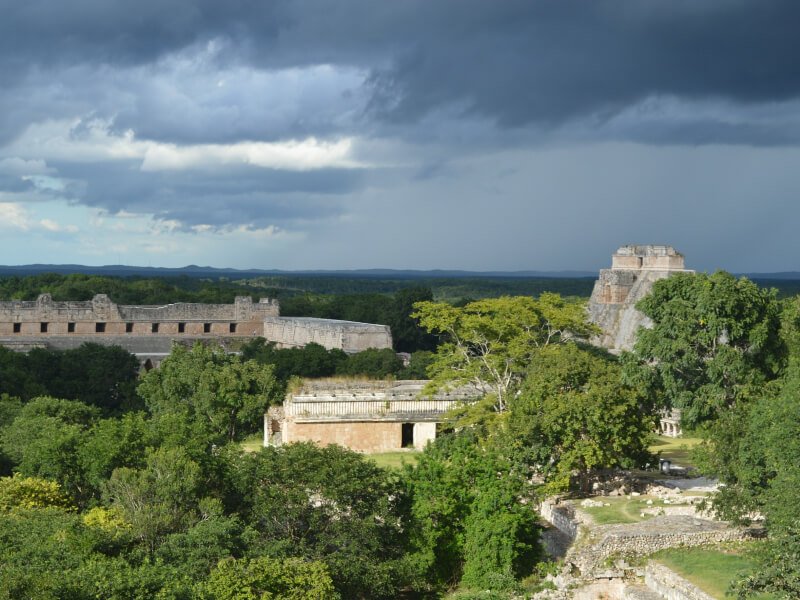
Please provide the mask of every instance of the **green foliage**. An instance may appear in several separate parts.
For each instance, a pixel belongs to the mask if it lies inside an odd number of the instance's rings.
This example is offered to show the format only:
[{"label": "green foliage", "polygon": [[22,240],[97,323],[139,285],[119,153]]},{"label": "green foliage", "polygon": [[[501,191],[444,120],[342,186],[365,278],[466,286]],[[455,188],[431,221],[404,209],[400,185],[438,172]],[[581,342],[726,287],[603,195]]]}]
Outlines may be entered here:
[{"label": "green foliage", "polygon": [[380,379],[399,373],[403,368],[403,364],[401,360],[391,348],[383,349],[368,349],[355,354],[351,356],[345,361],[341,363],[337,369],[337,375],[363,376]]},{"label": "green foliage", "polygon": [[[244,344],[242,348],[242,359],[247,360],[254,360],[263,365],[273,365],[277,379],[285,385],[291,377],[320,378],[336,375],[357,376],[379,379],[402,374],[404,368],[401,360],[392,349],[369,349],[350,355],[338,349],[327,350],[319,344],[311,343],[301,348],[289,348],[279,349],[274,342],[267,342],[262,338],[257,338]],[[417,358],[418,362],[425,358]]]},{"label": "green foliage", "polygon": [[93,497],[98,497],[104,482],[108,480],[114,470],[121,467],[139,468],[144,466],[145,458],[146,439],[148,435],[148,426],[143,413],[129,413],[119,418],[103,419],[95,422],[82,438],[81,444],[77,451],[78,459],[86,486],[91,489]]},{"label": "green foliage", "polygon": [[276,378],[282,382],[286,382],[293,376],[313,378],[332,376],[336,373],[342,363],[348,360],[348,355],[339,349],[326,350],[323,346],[315,343],[310,343],[300,348],[293,348],[277,349],[275,342],[268,342],[263,338],[256,338],[245,343],[241,348],[243,360],[254,360],[261,364],[273,365]]},{"label": "green foliage", "polygon": [[16,508],[30,509],[52,507],[67,509],[72,508],[70,501],[62,492],[59,484],[55,482],[33,477],[25,477],[18,474],[11,477],[0,477],[0,511],[6,511]]},{"label": "green foliage", "polygon": [[520,466],[510,462],[495,446],[481,444],[473,431],[465,430],[457,434],[444,435],[427,447],[419,457],[416,468],[407,467],[404,474],[412,494],[411,560],[417,573],[422,577],[421,587],[433,586],[436,590],[451,587],[464,576],[464,585],[506,589],[516,577],[527,574],[536,561],[538,531],[535,514],[530,504],[532,492]]},{"label": "green foliage", "polygon": [[100,556],[93,556],[86,560],[77,568],[65,574],[63,584],[58,587],[59,598],[63,597],[84,599],[133,600],[194,600],[193,590],[193,582],[176,566],[147,562],[136,564],[120,558]]},{"label": "green foliage", "polygon": [[796,520],[793,525],[771,531],[769,541],[750,556],[756,560],[756,567],[752,573],[740,579],[733,586],[738,598],[742,599],[749,598],[756,594],[766,592],[774,593],[783,598],[800,598],[800,520]]},{"label": "green foliage", "polygon": [[159,368],[152,370],[142,377],[138,390],[151,413],[157,418],[172,414],[184,415],[207,434],[208,438],[218,444],[241,439],[255,430],[260,424],[260,419],[269,405],[279,400],[281,389],[273,374],[273,368],[268,365],[261,365],[252,360],[243,361],[238,357],[226,353],[220,348],[211,348],[197,343],[190,351],[177,344],[169,357],[164,360]]},{"label": "green foliage", "polygon": [[394,349],[399,352],[412,352],[435,349],[437,342],[436,337],[425,333],[411,315],[417,302],[433,301],[433,294],[430,288],[418,286],[397,290],[392,301],[391,310],[387,324],[390,326],[394,343]]},{"label": "green foliage", "polygon": [[260,536],[252,548],[260,548],[259,553],[279,557],[295,557],[325,562],[338,592],[345,598],[394,598],[404,578],[403,559],[406,547],[405,493],[394,476],[360,455],[336,446],[320,448],[310,444],[292,444],[279,448],[264,448],[259,453],[235,454],[229,460],[232,466],[231,477],[243,502],[240,512]]},{"label": "green foliage", "polygon": [[216,509],[208,510],[209,505],[213,506],[214,502],[211,498],[200,502],[201,520],[186,530],[168,535],[154,553],[157,562],[172,565],[181,565],[182,572],[197,581],[205,578],[219,562],[227,557],[242,555],[246,549],[245,538],[256,534],[246,529],[238,517],[223,515],[219,503]]},{"label": "green foliage", "polygon": [[653,408],[637,390],[622,384],[620,368],[615,359],[594,349],[583,348],[573,343],[544,348],[532,358],[521,393],[512,400],[508,423],[512,442],[538,471],[543,474],[554,491],[564,490],[569,486],[572,473],[578,473],[584,486],[588,485],[588,476],[592,470],[619,467],[628,468],[645,464],[650,457],[648,445],[654,425]]},{"label": "green foliage", "polygon": [[526,297],[508,297],[472,302],[460,309],[444,303],[421,302],[415,305],[416,311],[412,316],[419,319],[421,326],[429,331],[444,336],[444,342],[439,346],[434,360],[428,370],[436,387],[465,384],[472,384],[494,395],[496,411],[506,411],[508,401],[523,379],[528,364],[536,352],[551,344],[562,343],[576,336],[587,336],[596,329],[587,323],[585,309],[582,303],[568,302],[554,294],[545,293],[537,299]]},{"label": "green foliage", "polygon": [[100,506],[96,506],[85,513],[82,520],[85,526],[89,528],[96,528],[115,537],[120,537],[125,535],[132,529],[131,524],[127,522],[119,509],[115,508],[108,509]]},{"label": "green foliage", "polygon": [[85,484],[82,466],[78,457],[78,451],[86,436],[89,428],[99,415],[99,410],[76,401],[47,398],[37,398],[22,407],[13,422],[2,430],[2,449],[16,466],[16,470],[22,474],[57,481],[76,503],[81,503],[90,493]]},{"label": "green foliage", "polygon": [[135,392],[135,385],[139,369],[139,363],[135,356],[120,347],[85,343],[73,350],[58,351],[35,348],[26,354],[13,351],[0,347],[0,393],[6,393],[27,400],[39,396],[49,396],[80,401],[100,408],[109,414],[116,414],[139,407],[141,403]]},{"label": "green foliage", "polygon": [[160,278],[118,277],[78,274],[63,275],[51,273],[22,277],[18,276],[0,277],[0,299],[35,300],[40,293],[49,293],[56,301],[82,301],[89,300],[96,294],[108,294],[116,303],[127,304],[165,304],[176,302],[232,303],[237,294],[247,293],[247,287],[223,282],[187,277]]},{"label": "green foliage", "polygon": [[653,328],[640,330],[628,368],[631,378],[648,384],[654,393],[662,396],[664,404],[683,409],[683,422],[692,427],[715,417],[739,400],[753,394],[767,381],[778,376],[783,363],[784,347],[779,334],[780,314],[775,290],[763,290],[745,278],[738,279],[723,271],[712,275],[680,273],[656,282],[650,295],[640,301],[637,307],[653,321]]},{"label": "green foliage", "polygon": [[145,468],[133,469],[126,467],[116,469],[104,486],[104,497],[111,506],[117,508],[131,527],[131,533],[151,551],[168,535],[187,528],[199,519],[198,507],[201,478],[200,467],[180,448],[161,448],[148,453]]},{"label": "green foliage", "polygon": [[19,398],[11,397],[6,393],[0,394],[0,476],[11,474],[14,462],[8,457],[3,448],[2,442],[3,438],[3,430],[12,423],[22,408],[22,402]]},{"label": "green foliage", "polygon": [[288,600],[336,600],[340,597],[336,592],[325,564],[317,561],[307,562],[297,558],[277,559],[263,557],[252,559],[228,559],[221,561],[211,573],[207,582],[201,585],[201,597],[205,600],[261,600],[265,599]]},{"label": "green foliage", "polygon": [[397,379],[423,380],[428,378],[428,369],[433,362],[434,356],[433,352],[421,350],[411,354],[409,364],[400,371],[397,375]]}]

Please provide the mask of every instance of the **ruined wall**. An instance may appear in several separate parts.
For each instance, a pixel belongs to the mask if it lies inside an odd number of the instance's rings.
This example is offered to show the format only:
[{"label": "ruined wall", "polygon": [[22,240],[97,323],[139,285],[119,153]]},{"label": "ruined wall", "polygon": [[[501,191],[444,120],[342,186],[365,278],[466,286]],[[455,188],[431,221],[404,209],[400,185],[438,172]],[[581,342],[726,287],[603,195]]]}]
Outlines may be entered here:
[{"label": "ruined wall", "polygon": [[402,423],[396,422],[340,422],[300,423],[288,421],[284,423],[283,436],[284,443],[299,441],[311,441],[321,445],[337,444],[359,452],[377,452],[400,449],[402,445]]},{"label": "ruined wall", "polygon": [[255,304],[250,297],[237,297],[233,304],[211,304],[179,303],[158,306],[154,305],[130,306],[114,304],[105,294],[96,295],[90,302],[55,302],[48,293],[42,295],[35,301],[14,301],[0,302],[0,336],[34,338],[48,338],[54,336],[114,336],[121,335],[144,336],[166,336],[251,337],[263,334],[263,319],[280,313],[277,301],[263,299]]},{"label": "ruined wall", "polygon": [[547,499],[540,505],[539,510],[541,516],[569,538],[571,544],[576,539],[579,531],[579,523],[575,515],[574,507],[566,503],[560,504],[555,499]]},{"label": "ruined wall", "polygon": [[714,598],[666,567],[656,563],[651,562],[646,566],[645,573],[645,583],[647,587],[659,594],[667,600],[714,600]]},{"label": "ruined wall", "polygon": [[276,342],[281,347],[300,347],[312,342],[322,345],[327,349],[340,349],[351,354],[371,348],[392,348],[391,332],[389,326],[336,320],[301,317],[266,317],[264,321],[264,338]]},{"label": "ruined wall", "polygon": [[[336,443],[361,452],[396,450],[411,445],[420,450],[436,437],[437,425],[446,413],[460,403],[478,398],[482,392],[468,386],[427,396],[422,394],[427,380],[405,380],[393,381],[320,379],[304,381],[301,387],[291,391],[280,409],[270,409],[265,417],[265,445],[276,444],[275,433],[280,431],[280,443],[311,441],[322,444]],[[403,433],[404,426],[406,430],[405,441]]]},{"label": "ruined wall", "polygon": [[615,352],[632,349],[638,328],[651,326],[651,322],[635,308],[636,303],[650,293],[656,281],[663,279],[677,272],[685,272],[684,257],[669,246],[643,246],[631,245],[621,247],[612,255],[612,269],[601,269],[598,279],[595,283],[589,305],[589,319],[600,327],[604,332],[593,341]]},{"label": "ruined wall", "polygon": [[584,574],[592,573],[597,566],[605,563],[610,556],[647,556],[664,549],[676,547],[690,547],[745,540],[753,537],[754,532],[748,529],[733,527],[726,523],[687,515],[663,515],[637,523],[601,526],[589,531],[587,543],[567,557],[567,561]]}]

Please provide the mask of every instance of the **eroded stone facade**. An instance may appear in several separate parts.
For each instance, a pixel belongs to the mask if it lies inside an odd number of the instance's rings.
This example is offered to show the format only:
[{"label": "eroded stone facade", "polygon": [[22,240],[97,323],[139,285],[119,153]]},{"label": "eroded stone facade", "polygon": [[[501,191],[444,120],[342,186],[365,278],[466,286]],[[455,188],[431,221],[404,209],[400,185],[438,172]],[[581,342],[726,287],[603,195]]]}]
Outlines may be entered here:
[{"label": "eroded stone facade", "polygon": [[237,339],[263,337],[281,347],[296,347],[315,341],[328,349],[337,348],[351,353],[371,348],[392,348],[392,340],[389,326],[333,320],[281,317],[278,300],[263,298],[256,302],[245,296],[237,297],[232,304],[177,303],[164,305],[117,305],[106,294],[98,294],[91,301],[71,302],[54,302],[49,294],[41,294],[36,301],[0,301],[0,345],[23,352],[35,347],[58,349],[75,348],[88,341],[109,345],[120,345],[145,360],[156,361],[168,354],[173,341],[189,343],[199,340],[214,340],[226,345]]},{"label": "eroded stone facade", "polygon": [[279,306],[276,300],[262,299],[255,304],[250,297],[236,297],[234,304],[211,304],[179,303],[163,305],[116,305],[104,294],[98,294],[91,301],[75,302],[56,302],[47,294],[41,294],[36,301],[14,301],[0,302],[0,337],[45,338],[62,335],[84,336],[97,334],[104,335],[163,336],[169,337],[179,335],[219,337],[251,337],[263,334],[265,317],[279,316]]},{"label": "eroded stone facade", "polygon": [[670,246],[654,245],[627,245],[619,248],[612,256],[612,265],[610,269],[602,269],[595,284],[589,304],[589,319],[602,329],[602,334],[594,341],[614,352],[631,349],[635,341],[635,336],[639,327],[651,325],[650,321],[635,307],[636,303],[648,294],[656,281],[663,279],[677,272],[686,272],[683,255]]},{"label": "eroded stone facade", "polygon": [[338,444],[360,452],[377,452],[411,448],[421,449],[436,437],[436,427],[445,413],[460,403],[476,399],[480,395],[477,390],[465,387],[428,396],[423,395],[423,389],[428,382],[420,380],[382,381],[352,380],[322,380],[306,380],[300,389],[290,391],[282,407],[271,409],[265,416],[264,445],[277,445],[300,441],[312,441],[321,445]]}]

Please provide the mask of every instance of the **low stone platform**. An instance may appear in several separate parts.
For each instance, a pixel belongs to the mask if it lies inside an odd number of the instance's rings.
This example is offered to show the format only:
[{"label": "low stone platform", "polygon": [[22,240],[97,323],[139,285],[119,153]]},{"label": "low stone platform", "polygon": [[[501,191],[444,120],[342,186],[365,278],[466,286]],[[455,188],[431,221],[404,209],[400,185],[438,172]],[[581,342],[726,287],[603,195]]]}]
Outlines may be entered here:
[{"label": "low stone platform", "polygon": [[748,539],[754,536],[754,532],[750,529],[732,526],[728,523],[709,520],[687,515],[664,515],[637,523],[608,525],[594,527],[581,542],[580,547],[565,559],[582,574],[592,573],[603,563],[612,556],[646,556],[666,548],[695,546]]}]

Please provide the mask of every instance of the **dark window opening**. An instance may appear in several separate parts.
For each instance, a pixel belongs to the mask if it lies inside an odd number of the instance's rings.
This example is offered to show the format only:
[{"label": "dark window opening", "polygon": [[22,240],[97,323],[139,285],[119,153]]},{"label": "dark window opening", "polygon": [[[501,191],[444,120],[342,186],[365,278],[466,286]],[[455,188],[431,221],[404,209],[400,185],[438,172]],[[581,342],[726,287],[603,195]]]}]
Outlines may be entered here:
[{"label": "dark window opening", "polygon": [[230,323],[229,328],[229,332],[232,333],[236,333],[237,324],[235,323]]},{"label": "dark window opening", "polygon": [[74,333],[75,331],[75,323],[73,322],[68,322],[68,326],[67,329],[68,333]]},{"label": "dark window opening", "polygon": [[153,369],[154,366],[151,360],[152,359],[147,359],[144,364],[143,366],[145,371],[149,371]]},{"label": "dark window opening", "polygon": [[106,323],[102,322],[97,322],[95,328],[96,333],[104,333],[106,329]]},{"label": "dark window opening", "polygon": [[134,324],[132,323],[126,323],[126,330],[125,328],[126,333],[132,333]]},{"label": "dark window opening", "polygon": [[152,323],[151,328],[151,332],[154,333],[158,333],[159,329],[159,324],[157,323]]},{"label": "dark window opening", "polygon": [[13,333],[20,333],[21,331],[21,324],[19,323],[14,323],[13,326]]},{"label": "dark window opening", "polygon": [[185,323],[181,322],[182,323],[178,323],[178,333],[184,333],[185,331]]},{"label": "dark window opening", "polygon": [[413,436],[414,428],[414,423],[403,423],[402,425],[401,446],[404,448],[410,448],[414,446],[414,434]]},{"label": "dark window opening", "polygon": [[204,333],[211,333],[211,323],[204,323],[203,330]]},{"label": "dark window opening", "polygon": [[40,325],[40,332],[43,333],[47,333],[48,329],[48,323],[46,322],[41,322]]}]

